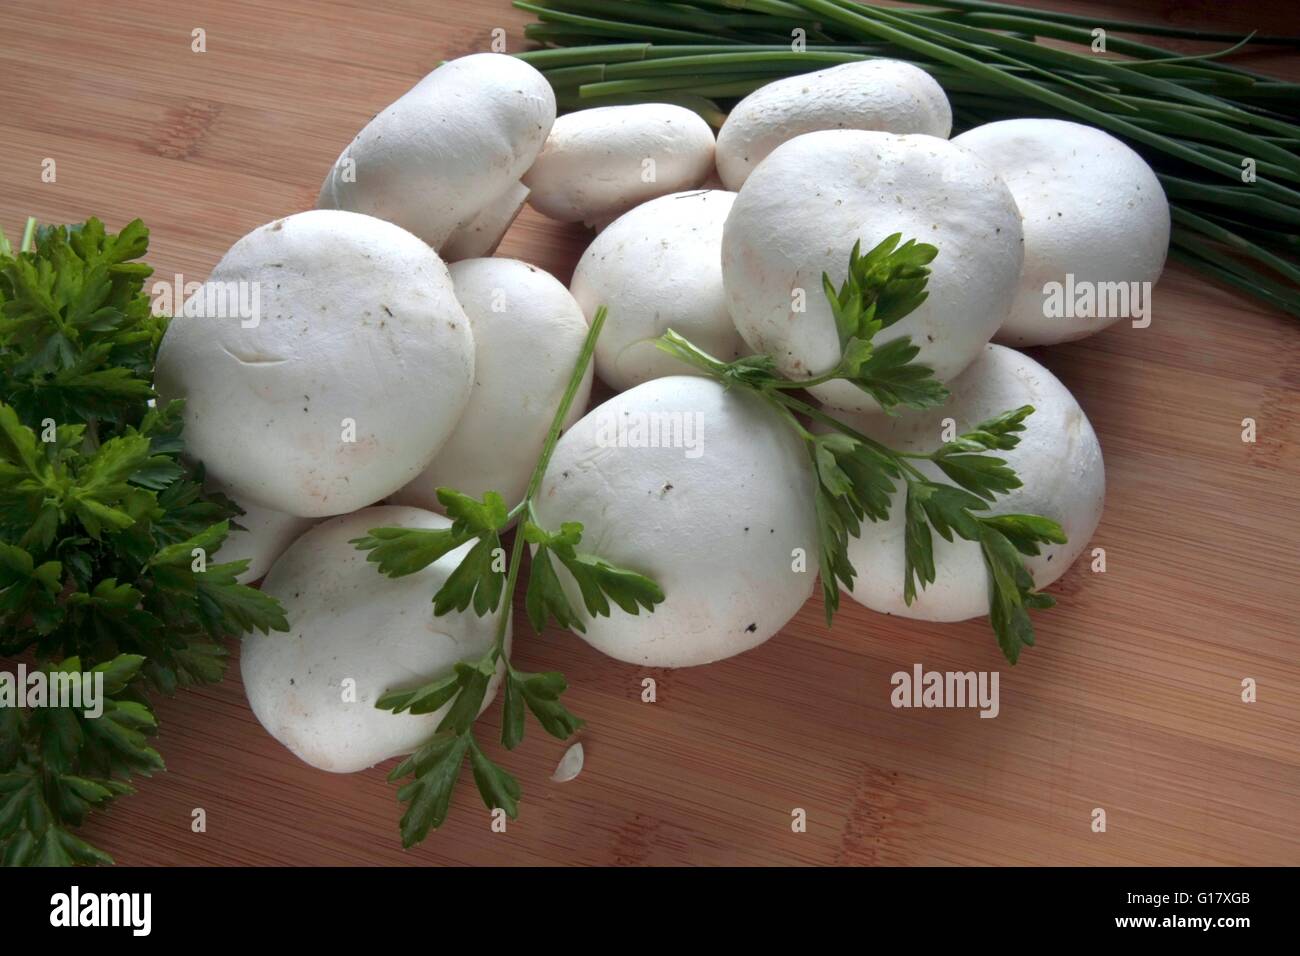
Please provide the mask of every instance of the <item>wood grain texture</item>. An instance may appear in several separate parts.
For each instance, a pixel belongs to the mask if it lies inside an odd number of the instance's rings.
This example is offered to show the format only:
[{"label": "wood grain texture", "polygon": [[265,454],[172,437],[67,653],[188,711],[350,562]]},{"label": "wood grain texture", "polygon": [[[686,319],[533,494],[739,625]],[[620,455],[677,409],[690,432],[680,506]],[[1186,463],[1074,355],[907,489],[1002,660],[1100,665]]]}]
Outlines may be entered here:
[{"label": "wood grain texture", "polygon": [[[1295,322],[1171,266],[1156,293],[1153,325],[1142,331],[1120,324],[1087,341],[1034,353],[1075,392],[1102,439],[1110,494],[1094,546],[1106,548],[1108,572],[1094,575],[1082,559],[1053,589],[1061,606],[1038,616],[1039,646],[1007,668],[984,622],[937,626],[878,616],[848,602],[832,631],[815,599],[776,638],[744,656],[704,668],[657,672],[604,659],[571,634],[519,635],[516,663],[525,670],[562,669],[571,681],[571,707],[585,718],[586,771],[566,786],[548,782],[565,745],[536,733],[506,761],[526,790],[520,819],[496,835],[468,778],[459,786],[449,824],[413,852],[398,849],[396,797],[381,768],[344,777],[303,766],[265,733],[248,710],[234,665],[224,683],[161,702],[159,747],[170,769],[87,825],[86,836],[125,864],[1300,864],[1300,331]],[[271,0],[74,2],[0,3],[0,221],[11,236],[28,213],[56,223],[98,215],[115,228],[140,215],[152,228],[156,272],[201,279],[235,238],[271,218],[311,207],[326,169],[358,128],[441,59],[485,49],[491,27],[507,26],[516,50],[524,17],[502,0]],[[928,668],[1001,670],[1001,716],[983,721],[972,711],[896,711],[889,706],[890,674],[920,661]],[[1298,32],[1290,2],[1222,10],[1211,2],[1071,8],[1229,28]],[[499,252],[529,260],[568,280],[587,234],[525,213]],[[1295,58],[1263,53],[1244,62],[1296,78]],[[1259,702],[1240,702],[1242,677],[1258,680]],[[643,677],[658,680],[658,703],[640,702]],[[190,52],[191,28],[207,29],[207,53]],[[1108,833],[1090,832],[1092,808],[1107,809]],[[807,833],[791,833],[791,808],[807,809]],[[40,182],[43,158],[57,159],[57,184]],[[1241,442],[1244,417],[1258,420],[1258,443]],[[207,810],[207,833],[190,832],[194,807]]]}]

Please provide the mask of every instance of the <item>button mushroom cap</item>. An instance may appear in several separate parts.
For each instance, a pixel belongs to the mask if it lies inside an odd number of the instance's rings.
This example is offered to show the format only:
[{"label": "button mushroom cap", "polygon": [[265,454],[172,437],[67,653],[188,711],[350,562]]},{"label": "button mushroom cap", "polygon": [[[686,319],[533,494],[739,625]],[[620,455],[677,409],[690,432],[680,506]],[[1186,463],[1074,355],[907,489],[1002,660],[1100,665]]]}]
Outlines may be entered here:
[{"label": "button mushroom cap", "polygon": [[[1058,579],[1087,546],[1101,518],[1105,489],[1102,453],[1095,432],[1076,400],[1057,378],[1027,355],[992,343],[949,387],[953,395],[944,407],[924,412],[905,411],[893,418],[880,414],[841,417],[846,423],[900,451],[931,452],[943,443],[945,419],[953,419],[957,435],[999,414],[1029,404],[1035,406],[1016,449],[988,453],[1005,460],[1016,472],[1023,486],[997,498],[987,514],[1038,514],[1060,523],[1069,543],[1042,545],[1040,555],[1024,559],[1039,589]],[[887,520],[862,522],[860,538],[850,538],[848,554],[857,575],[851,595],[856,601],[876,611],[929,621],[959,621],[989,613],[987,575],[979,544],[954,537],[952,543],[933,533],[936,580],[918,593],[909,608],[904,602],[904,491],[896,492]],[[952,483],[927,461],[913,462],[935,480]]]},{"label": "button mushroom cap", "polygon": [[701,186],[713,170],[715,138],[710,127],[698,114],[678,105],[649,103],[588,109],[570,113],[557,119],[542,151],[522,182],[531,189],[529,205],[547,217],[566,222],[606,223],[631,208],[656,197]]},{"label": "button mushroom cap", "polygon": [[402,225],[438,250],[453,232],[502,195],[531,166],[545,142],[557,112],[553,91],[541,73],[522,61],[504,54],[483,53],[462,57],[442,64],[368,123],[342,153],[321,186],[318,208],[343,209],[375,216]]},{"label": "button mushroom cap", "polygon": [[[263,591],[282,602],[290,627],[289,633],[253,634],[242,643],[240,664],[243,683],[254,714],[270,734],[310,765],[331,772],[356,772],[397,755],[410,753],[433,735],[449,704],[428,715],[396,714],[375,708],[376,700],[388,690],[416,687],[449,673],[457,662],[478,659],[492,647],[497,619],[468,612],[434,616],[432,597],[471,546],[466,544],[418,572],[397,579],[383,576],[350,541],[377,527],[446,528],[451,523],[442,516],[414,508],[380,506],[325,521],[302,536],[277,560],[263,583]],[[485,697],[484,708],[492,701],[504,670],[500,665]]]},{"label": "button mushroom cap", "polygon": [[[511,506],[522,498],[557,408],[574,370],[588,330],[582,310],[564,285],[541,269],[521,261],[501,258],[463,260],[449,267],[455,291],[469,319],[476,345],[475,383],[466,408],[454,432],[427,468],[391,498],[392,502],[442,510],[435,491],[443,485],[479,498],[488,491],[500,492]],[[571,408],[568,424],[577,420],[587,407],[593,373],[589,364]]]},{"label": "button mushroom cap", "polygon": [[911,64],[887,58],[841,64],[824,70],[777,80],[757,90],[738,102],[719,131],[717,141],[717,166],[721,179],[729,190],[739,190],[752,170],[777,146],[799,135],[820,130],[839,129],[874,130],[898,134],[925,134],[947,139],[951,131],[952,111],[943,89],[927,72]]},{"label": "button mushroom cap", "polygon": [[1104,131],[1083,124],[1051,119],[1015,119],[975,127],[952,141],[976,153],[996,169],[1013,194],[1022,215],[1025,244],[1023,273],[1011,311],[995,339],[1014,346],[1042,345],[1074,340],[1097,333],[1122,315],[1093,316],[1049,315],[1046,285],[1066,282],[1069,273],[1075,283],[1107,283],[1156,282],[1163,269],[1170,237],[1170,211],[1161,184],[1147,163],[1130,147]]},{"label": "button mushroom cap", "polygon": [[677,193],[651,200],[622,215],[597,236],[579,260],[570,288],[589,320],[601,305],[610,305],[607,321],[595,347],[596,374],[614,389],[623,390],[661,376],[691,374],[690,367],[655,348],[654,341],[671,327],[720,360],[729,361],[742,355],[745,347],[732,321],[723,292],[720,256],[723,226],[736,194],[718,190]]},{"label": "button mushroom cap", "polygon": [[792,429],[761,399],[696,376],[658,378],[615,396],[580,420],[561,438],[542,483],[537,509],[541,525],[558,530],[563,521],[579,521],[584,527],[580,549],[655,579],[667,597],[652,613],[629,614],[612,605],[610,617],[589,617],[568,572],[556,565],[572,605],[586,623],[583,639],[601,652],[626,662],[663,667],[690,666],[723,659],[757,646],[778,632],[812,594],[817,564],[814,483],[807,454]]},{"label": "button mushroom cap", "polygon": [[[213,563],[227,563],[244,559],[249,559],[249,566],[235,578],[241,583],[249,584],[262,578],[276,559],[303,533],[315,523],[313,519],[290,515],[254,504],[235,501],[244,512],[232,520],[230,533],[211,559]],[[207,490],[226,494],[234,499],[214,482],[207,481]]]},{"label": "button mushroom cap", "polygon": [[[851,248],[860,239],[863,253],[893,233],[936,245],[940,252],[931,265],[927,298],[916,310],[876,336],[879,343],[907,335],[920,350],[915,361],[932,368],[941,382],[951,380],[974,359],[1005,318],[1017,285],[1021,264],[1020,217],[1009,191],[990,167],[969,151],[937,137],[835,129],[798,136],[776,148],[744,183],[723,231],[722,270],[728,305],[739,332],[752,350],[771,355],[783,375],[796,380],[829,371],[842,355],[835,322],[821,283],[825,272],[838,289],[846,276]],[[813,394],[836,409],[878,411],[878,404],[858,388],[839,380],[812,388]]]},{"label": "button mushroom cap", "polygon": [[452,431],[468,399],[473,377],[474,345],[468,321],[456,298],[446,267],[428,246],[398,226],[372,217],[340,211],[308,211],[263,225],[238,241],[222,259],[204,286],[182,311],[212,313],[213,291],[245,290],[258,307],[252,319],[216,314],[181,314],[171,320],[157,358],[156,387],[163,400],[185,398],[184,423],[187,450],[242,505],[256,504],[295,516],[317,517],[354,511],[391,494],[422,471]]}]

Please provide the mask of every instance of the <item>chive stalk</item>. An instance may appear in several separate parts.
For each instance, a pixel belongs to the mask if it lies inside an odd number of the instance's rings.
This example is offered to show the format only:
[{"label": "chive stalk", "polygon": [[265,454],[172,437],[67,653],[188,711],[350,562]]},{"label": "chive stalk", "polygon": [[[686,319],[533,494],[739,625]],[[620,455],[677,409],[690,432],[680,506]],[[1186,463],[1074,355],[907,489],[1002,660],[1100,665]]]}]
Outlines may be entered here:
[{"label": "chive stalk", "polygon": [[[537,16],[524,33],[542,47],[518,54],[550,78],[562,110],[638,102],[675,102],[693,109],[717,127],[734,101],[775,79],[878,56],[905,60],[929,72],[949,92],[957,130],[996,120],[1026,116],[1060,117],[1097,126],[1126,141],[1152,165],[1167,192],[1174,222],[1171,255],[1205,274],[1289,312],[1300,315],[1300,86],[1225,62],[1244,46],[1300,47],[1300,37],[1230,33],[1149,24],[974,0],[917,0],[911,8],[883,7],[851,0],[691,0],[666,4],[635,0],[515,0],[514,5]],[[1152,37],[1230,44],[1205,53],[1187,54],[1145,42]],[[1091,51],[1095,28],[1107,30],[1105,53]]]}]

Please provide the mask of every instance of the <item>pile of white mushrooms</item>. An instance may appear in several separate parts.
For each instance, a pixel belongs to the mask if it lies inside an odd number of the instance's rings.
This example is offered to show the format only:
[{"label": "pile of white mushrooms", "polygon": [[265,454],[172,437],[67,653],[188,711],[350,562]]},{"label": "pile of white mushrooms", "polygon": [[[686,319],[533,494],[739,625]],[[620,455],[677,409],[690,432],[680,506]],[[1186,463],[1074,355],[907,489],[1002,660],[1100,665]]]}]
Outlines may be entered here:
[{"label": "pile of white mushrooms", "polygon": [[[667,597],[652,613],[589,618],[583,639],[612,658],[656,668],[706,664],[749,650],[777,634],[812,594],[817,573],[791,556],[817,553],[812,472],[799,442],[771,406],[700,376],[653,345],[671,327],[723,361],[764,352],[789,379],[809,378],[836,366],[841,350],[820,277],[842,282],[855,241],[865,249],[894,233],[938,246],[926,301],[889,332],[909,335],[952,396],[942,409],[886,415],[863,391],[837,381],[810,390],[835,415],[898,449],[927,451],[996,413],[1033,404],[1020,447],[1003,455],[1024,480],[993,512],[1033,512],[1060,522],[1070,540],[1027,561],[1038,588],[1057,580],[1087,545],[1101,514],[1105,482],[1098,439],[1074,396],[1037,361],[1010,348],[1063,342],[1100,331],[1110,319],[1048,316],[1043,291],[1050,282],[1155,282],[1164,264],[1170,213],[1156,178],[1134,151],[1102,131],[1057,120],[1024,119],[981,126],[953,139],[945,91],[921,69],[887,59],[847,65],[773,83],[740,102],[717,136],[693,111],[666,104],[615,106],[556,116],[556,99],[540,72],[508,55],[477,54],[442,64],[362,129],[326,176],[316,209],[277,219],[237,241],[208,282],[256,284],[261,299],[257,317],[177,315],[162,342],[156,386],[163,399],[184,398],[188,451],[247,512],[220,556],[252,559],[246,575],[285,604],[291,631],[247,638],[241,668],[252,709],[270,733],[312,766],[346,773],[415,749],[442,715],[395,715],[372,706],[385,690],[430,681],[491,645],[493,623],[470,612],[435,617],[430,595],[457,564],[456,552],[411,577],[385,579],[349,541],[378,526],[447,527],[434,489],[521,496],[597,307],[609,307],[593,371],[617,395],[589,412],[590,371],[542,483],[537,512],[546,526],[582,521],[585,548],[658,581]],[[988,613],[988,590],[977,543],[935,541],[936,581],[908,606],[903,599],[902,507],[885,522],[866,522],[850,553],[859,577],[850,597],[876,611],[954,622]],[[545,216],[597,230],[568,287],[530,263],[491,257],[525,202]],[[655,441],[654,422],[674,424],[673,440]]]}]

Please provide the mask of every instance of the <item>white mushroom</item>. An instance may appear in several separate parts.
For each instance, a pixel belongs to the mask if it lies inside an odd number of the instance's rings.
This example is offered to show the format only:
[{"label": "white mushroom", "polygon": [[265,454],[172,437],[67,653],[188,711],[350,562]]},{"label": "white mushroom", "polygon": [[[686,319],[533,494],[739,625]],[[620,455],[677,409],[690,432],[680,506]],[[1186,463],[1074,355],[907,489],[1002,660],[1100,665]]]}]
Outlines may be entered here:
[{"label": "white mushroom", "polygon": [[[421,472],[451,433],[468,399],[474,368],[474,346],[468,320],[455,297],[446,267],[428,246],[398,226],[372,217],[338,211],[309,211],[271,222],[240,239],[217,265],[207,283],[169,324],[157,358],[156,385],[162,399],[187,398],[184,419],[186,448],[242,506],[256,504],[292,515],[316,517],[353,511],[389,495]],[[230,305],[242,295],[255,306],[248,317],[240,309],[213,309],[213,303]]]},{"label": "white mushroom", "polygon": [[[738,330],[752,350],[772,355],[782,373],[796,380],[834,369],[842,353],[834,320],[821,284],[825,272],[837,287],[845,279],[851,248],[860,239],[864,252],[894,233],[939,247],[928,285],[929,297],[919,308],[876,336],[879,343],[907,335],[921,349],[915,361],[931,367],[940,382],[952,379],[973,360],[1003,321],[1015,293],[1021,265],[1020,216],[1010,193],[991,168],[969,151],[937,137],[848,130],[807,133],[778,146],[752,173],[739,193],[723,232],[722,265],[727,301]],[[816,386],[812,393],[835,408],[870,412],[879,408],[872,398],[845,381]]]},{"label": "white mushroom", "polygon": [[814,482],[806,452],[792,429],[763,400],[704,378],[677,376],[655,379],[616,396],[589,413],[561,438],[544,478],[536,507],[543,527],[558,529],[563,520],[583,523],[582,550],[655,579],[667,597],[652,612],[634,616],[612,607],[612,617],[588,618],[566,569],[556,566],[587,629],[583,638],[599,651],[624,661],[652,666],[690,666],[727,658],[761,644],[780,630],[809,598],[816,575],[816,521],[813,509]]},{"label": "white mushroom", "polygon": [[713,170],[715,136],[708,125],[698,114],[678,105],[654,103],[594,108],[570,113],[556,120],[543,150],[522,182],[532,190],[528,202],[541,214],[565,222],[581,221],[601,227],[633,207],[658,196],[699,187]]},{"label": "white mushroom", "polygon": [[[315,523],[314,519],[298,517],[250,503],[236,501],[244,513],[231,521],[240,528],[233,528],[213,558],[214,563],[226,563],[244,559],[250,560],[247,569],[236,577],[240,583],[249,584],[262,578],[276,559],[302,534]],[[235,500],[213,481],[207,481],[207,490],[223,493]]]},{"label": "white mushroom", "polygon": [[[375,708],[377,699],[388,690],[415,687],[445,675],[458,662],[478,659],[493,645],[496,617],[475,615],[471,610],[434,617],[432,597],[471,545],[462,546],[418,573],[398,578],[383,577],[350,542],[376,527],[448,528],[447,518],[414,508],[374,507],[321,523],[299,539],[271,568],[262,590],[282,602],[290,627],[289,633],[253,634],[241,644],[241,674],[252,711],[268,732],[301,759],[319,769],[335,772],[354,772],[415,749],[432,736],[448,705],[428,715],[396,714]],[[484,708],[492,701],[504,670],[501,665],[485,696]]]},{"label": "white mushroom", "polygon": [[607,323],[596,343],[595,359],[597,375],[613,388],[620,391],[657,377],[689,373],[688,366],[656,349],[653,341],[671,327],[711,354],[725,361],[740,357],[745,348],[728,311],[723,290],[720,257],[723,226],[736,194],[714,189],[663,196],[634,208],[610,224],[585,251],[574,272],[571,289],[589,320],[601,305],[609,306]]},{"label": "white mushroom", "polygon": [[[521,499],[542,448],[556,408],[574,371],[588,328],[580,308],[565,286],[545,271],[515,259],[489,258],[465,260],[451,265],[450,271],[457,295],[469,319],[477,349],[474,389],[455,431],[426,470],[391,498],[394,502],[441,510],[435,489],[445,485],[478,498],[491,490],[502,494],[510,506]],[[590,364],[572,406],[569,421],[576,421],[586,408],[593,376]]]},{"label": "white mushroom", "polygon": [[523,61],[504,54],[482,53],[448,61],[423,78],[417,85],[376,116],[341,154],[322,185],[317,207],[357,211],[398,223],[439,250],[456,229],[472,220],[484,207],[499,199],[532,166],[555,120],[555,97],[543,75]]},{"label": "white mushroom", "polygon": [[442,246],[440,253],[446,262],[450,262],[493,255],[525,204],[529,193],[528,188],[517,182],[513,184],[499,197],[484,207],[477,215],[457,229]]},{"label": "white mushroom", "polygon": [[726,188],[738,191],[752,170],[777,146],[799,135],[820,130],[839,129],[875,130],[897,134],[925,134],[947,139],[951,131],[952,111],[943,89],[927,72],[909,63],[885,58],[836,65],[821,71],[784,78],[762,87],[737,103],[718,133],[717,168]]},{"label": "white mushroom", "polygon": [[[1041,554],[1024,559],[1037,587],[1044,588],[1062,575],[1087,545],[1101,518],[1105,489],[1103,460],[1096,434],[1074,397],[1056,377],[1028,356],[1000,345],[988,345],[974,363],[948,386],[953,395],[944,407],[923,412],[905,411],[893,418],[882,415],[841,416],[846,423],[900,451],[931,452],[944,442],[945,419],[952,419],[951,433],[960,434],[997,415],[1027,404],[1035,408],[1015,449],[990,453],[1005,460],[1016,472],[1023,486],[997,498],[988,514],[1037,514],[1059,522],[1068,539],[1067,545],[1041,545]],[[900,489],[884,522],[863,521],[860,538],[849,540],[849,559],[858,573],[851,597],[874,610],[922,620],[959,621],[989,613],[987,575],[978,543],[933,535],[936,580],[917,594],[910,607],[904,603],[904,511]],[[937,481],[950,483],[939,470],[926,461],[917,465]]]},{"label": "white mushroom", "polygon": [[995,338],[1015,346],[1045,345],[1074,340],[1096,333],[1119,318],[1139,318],[1139,310],[1150,310],[1149,285],[1158,281],[1165,262],[1170,233],[1170,211],[1161,184],[1147,163],[1127,145],[1100,129],[1055,119],[1015,119],[978,126],[952,140],[979,155],[995,169],[1010,188],[1023,218],[1024,262],[1019,289],[1009,315]]}]

